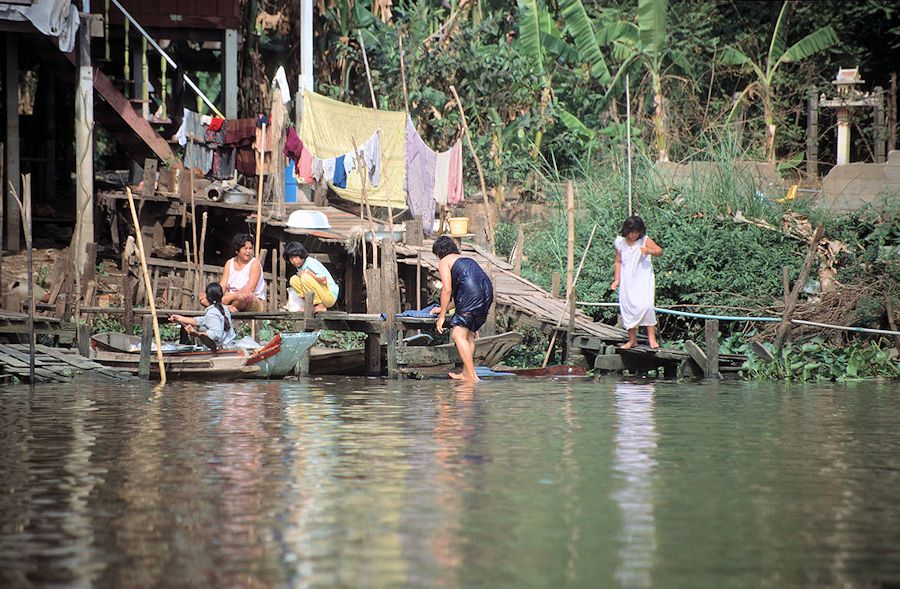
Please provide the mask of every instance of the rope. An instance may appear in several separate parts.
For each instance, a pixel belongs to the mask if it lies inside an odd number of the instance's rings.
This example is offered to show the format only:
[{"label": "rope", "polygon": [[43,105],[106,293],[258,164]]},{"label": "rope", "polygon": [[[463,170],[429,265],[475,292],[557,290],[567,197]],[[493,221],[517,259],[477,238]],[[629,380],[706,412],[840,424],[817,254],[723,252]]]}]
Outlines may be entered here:
[{"label": "rope", "polygon": [[[776,317],[730,316],[704,314],[698,313],[694,313],[656,307],[655,311],[660,313],[693,318],[704,319],[711,319],[727,321],[770,322],[779,322],[783,319]],[[791,319],[790,323],[794,324],[818,327],[863,333],[867,333],[883,335],[900,335],[900,331],[886,330],[836,325],[795,319]],[[588,307],[619,307],[618,303],[593,302],[576,302],[577,305]]]}]

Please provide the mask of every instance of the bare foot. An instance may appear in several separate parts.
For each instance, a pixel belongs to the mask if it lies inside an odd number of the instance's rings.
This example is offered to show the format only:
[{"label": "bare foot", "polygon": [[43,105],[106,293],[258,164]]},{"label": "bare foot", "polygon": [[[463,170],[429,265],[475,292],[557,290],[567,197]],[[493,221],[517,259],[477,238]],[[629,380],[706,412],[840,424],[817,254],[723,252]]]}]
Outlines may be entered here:
[{"label": "bare foot", "polygon": [[448,372],[448,376],[452,379],[457,380],[466,380],[463,376],[461,372],[450,371],[452,372]]},{"label": "bare foot", "polygon": [[634,348],[637,344],[636,340],[633,342],[631,341],[628,342],[620,346],[620,349],[629,349]]},{"label": "bare foot", "polygon": [[234,313],[239,311],[239,310],[236,306],[232,305],[227,305],[228,308],[231,313]]},{"label": "bare foot", "polygon": [[649,347],[652,349],[659,349],[660,347],[659,343],[657,341],[653,340],[652,340],[650,341],[649,342]]},{"label": "bare foot", "polygon": [[327,307],[326,307],[322,304],[318,304],[314,306],[313,311],[316,312],[323,312],[327,311]]}]

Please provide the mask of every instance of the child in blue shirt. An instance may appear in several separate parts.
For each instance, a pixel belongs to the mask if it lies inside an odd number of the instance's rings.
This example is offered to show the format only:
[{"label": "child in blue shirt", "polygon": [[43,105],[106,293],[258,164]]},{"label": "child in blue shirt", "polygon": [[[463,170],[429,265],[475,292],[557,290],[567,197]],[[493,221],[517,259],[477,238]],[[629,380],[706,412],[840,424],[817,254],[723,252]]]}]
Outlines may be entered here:
[{"label": "child in blue shirt", "polygon": [[337,300],[339,289],[332,275],[322,263],[311,256],[303,245],[298,242],[290,242],[285,246],[284,257],[296,270],[296,274],[289,278],[289,284],[299,298],[304,300],[307,293],[313,293],[314,311],[319,312],[334,306]]}]

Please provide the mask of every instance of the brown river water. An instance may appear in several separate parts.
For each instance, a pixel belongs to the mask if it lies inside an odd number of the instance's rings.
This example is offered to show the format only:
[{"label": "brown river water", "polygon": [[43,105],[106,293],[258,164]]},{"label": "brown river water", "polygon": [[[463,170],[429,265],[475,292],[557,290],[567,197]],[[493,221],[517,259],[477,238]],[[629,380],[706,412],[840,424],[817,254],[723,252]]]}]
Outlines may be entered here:
[{"label": "brown river water", "polygon": [[441,381],[320,378],[299,381],[173,384],[159,391],[146,383],[116,386],[91,380],[63,386],[0,388],[0,587],[134,587],[900,587],[900,384],[884,383],[786,385],[770,383],[632,383],[605,380],[499,381],[470,385]]}]

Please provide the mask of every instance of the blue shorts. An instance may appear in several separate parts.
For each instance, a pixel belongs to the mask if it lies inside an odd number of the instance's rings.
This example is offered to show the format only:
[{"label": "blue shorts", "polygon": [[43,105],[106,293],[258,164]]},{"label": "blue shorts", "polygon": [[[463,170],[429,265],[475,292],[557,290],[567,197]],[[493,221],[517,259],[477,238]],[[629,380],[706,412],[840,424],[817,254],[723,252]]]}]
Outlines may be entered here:
[{"label": "blue shorts", "polygon": [[450,327],[463,327],[474,333],[479,331],[486,321],[487,319],[487,315],[476,315],[470,312],[455,313],[450,321]]}]

